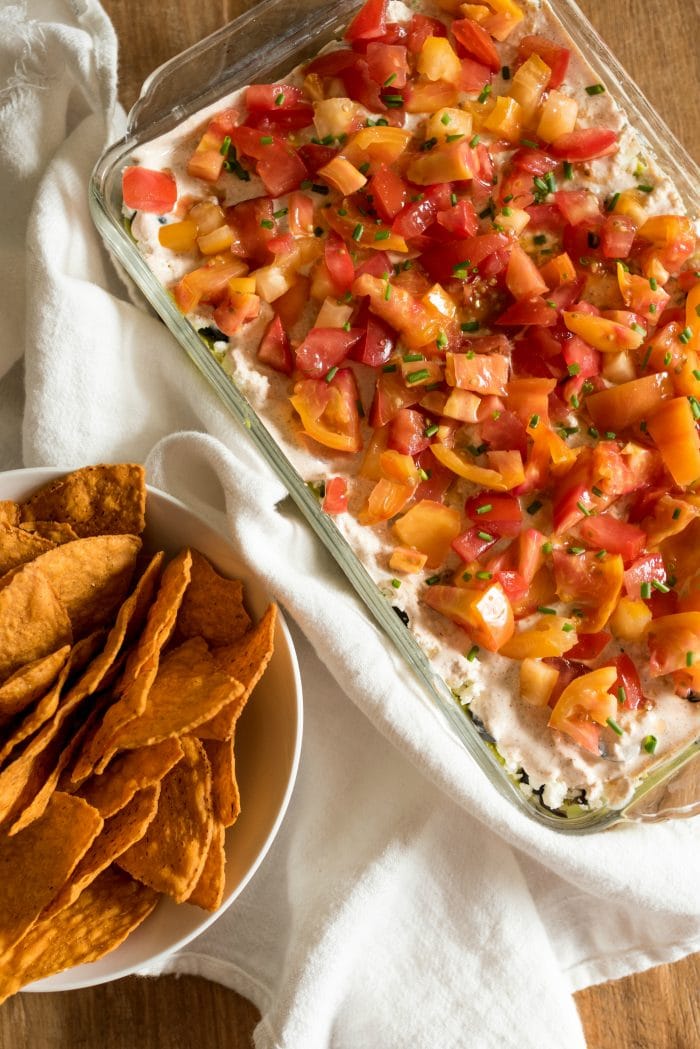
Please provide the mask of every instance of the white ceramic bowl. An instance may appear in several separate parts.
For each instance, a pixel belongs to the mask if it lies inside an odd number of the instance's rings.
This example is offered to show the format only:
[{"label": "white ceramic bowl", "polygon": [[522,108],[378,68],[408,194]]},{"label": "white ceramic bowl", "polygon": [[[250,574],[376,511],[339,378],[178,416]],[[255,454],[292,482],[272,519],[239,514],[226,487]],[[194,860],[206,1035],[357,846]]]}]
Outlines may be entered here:
[{"label": "white ceramic bowl", "polygon": [[[41,992],[74,989],[121,978],[141,968],[155,964],[202,933],[234,902],[260,866],[281,825],[292,792],[300,756],[303,714],[301,681],[295,651],[287,626],[280,615],[277,624],[274,653],[266,671],[239,720],[236,732],[236,774],[241,796],[241,814],[226,835],[226,884],[222,905],[214,914],[163,897],[150,917],[116,950],[94,963],[82,965],[32,984],[24,990]],[[200,550],[222,574],[243,580],[247,607],[256,620],[260,618],[271,599],[257,579],[245,570],[230,542],[179,501],[149,485],[147,499],[145,540],[149,546],[173,554],[185,545]],[[0,499],[21,500],[47,482],[70,471],[65,469],[36,468],[0,473]]]}]

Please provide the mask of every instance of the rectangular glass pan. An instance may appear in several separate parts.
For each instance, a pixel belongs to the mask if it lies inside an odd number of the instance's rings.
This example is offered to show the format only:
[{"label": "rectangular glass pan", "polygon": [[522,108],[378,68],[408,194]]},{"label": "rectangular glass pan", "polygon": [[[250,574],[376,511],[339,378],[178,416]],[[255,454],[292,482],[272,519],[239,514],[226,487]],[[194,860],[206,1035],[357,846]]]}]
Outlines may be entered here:
[{"label": "rectangular glass pan", "polygon": [[[130,113],[126,136],[106,151],[96,166],[88,189],[93,219],[110,249],[175,336],[179,343],[281,478],[297,506],[424,686],[425,700],[488,776],[494,786],[529,817],[564,833],[577,834],[600,830],[626,819],[690,815],[700,806],[700,762],[692,761],[700,752],[700,740],[647,776],[625,808],[551,810],[526,797],[504,769],[495,752],[431,666],[411,634],[401,622],[310,489],[279,448],[262,421],[148,267],[122,222],[121,173],[135,149],[178,126],[184,119],[249,83],[274,81],[342,33],[360,3],[348,7],[311,0],[263,0],[255,8],[156,70],[144,84],[141,96]],[[700,172],[608,50],[572,0],[554,0],[555,15],[634,126],[648,149],[673,181],[690,216],[700,215]],[[684,794],[673,789],[682,773]]]}]

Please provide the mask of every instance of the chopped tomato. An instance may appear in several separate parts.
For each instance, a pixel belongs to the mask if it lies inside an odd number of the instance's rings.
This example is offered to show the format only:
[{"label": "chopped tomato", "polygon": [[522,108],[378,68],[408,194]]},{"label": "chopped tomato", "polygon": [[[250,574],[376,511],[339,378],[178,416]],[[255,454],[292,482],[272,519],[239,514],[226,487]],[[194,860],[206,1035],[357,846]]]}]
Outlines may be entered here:
[{"label": "chopped tomato", "polygon": [[579,526],[579,533],[584,540],[595,548],[613,554],[620,554],[624,562],[628,564],[636,559],[642,551],[647,541],[647,535],[641,528],[619,519],[608,513],[585,517]]},{"label": "chopped tomato", "polygon": [[648,423],[648,431],[660,452],[665,464],[676,484],[682,487],[694,484],[700,477],[700,439],[693,410],[689,398],[681,397],[665,401],[656,411]]},{"label": "chopped tomato", "polygon": [[428,448],[431,439],[425,435],[426,425],[425,417],[418,411],[410,408],[400,408],[389,422],[388,447],[407,455],[413,456]]},{"label": "chopped tomato", "polygon": [[177,186],[174,176],[167,172],[153,170],[138,166],[124,168],[122,175],[122,194],[125,205],[132,209],[158,214],[166,214],[173,210],[177,199]]},{"label": "chopped tomato", "polygon": [[228,298],[214,310],[213,319],[217,327],[228,336],[236,334],[244,325],[257,317],[260,310],[260,299],[258,295],[247,293],[229,293]]},{"label": "chopped tomato", "polygon": [[624,653],[615,659],[614,664],[618,675],[610,690],[613,695],[617,700],[621,709],[636,710],[646,701],[637,669],[633,661],[628,654]]},{"label": "chopped tomato", "polygon": [[[375,170],[369,183],[369,189],[376,209],[381,218],[391,224],[407,203],[409,193],[407,185],[400,176],[385,164],[380,164]],[[400,229],[395,229],[398,234],[406,236]]]},{"label": "chopped tomato", "polygon": [[358,452],[362,446],[358,406],[359,393],[354,375],[349,368],[339,370],[330,382],[316,379],[305,379],[295,385],[291,403],[300,417],[304,432],[322,445],[342,452]]},{"label": "chopped tomato", "polygon": [[618,146],[618,135],[616,131],[600,128],[585,128],[568,133],[555,140],[550,147],[553,156],[561,160],[572,162],[580,162],[589,161],[610,155],[617,152]]},{"label": "chopped tomato", "polygon": [[421,499],[405,514],[394,523],[392,530],[394,535],[403,545],[414,547],[428,555],[427,567],[438,568],[445,560],[450,550],[452,541],[459,533],[461,524],[459,512],[455,509],[427,499]]},{"label": "chopped tomato", "polygon": [[345,242],[336,234],[331,231],[325,241],[324,256],[326,265],[337,294],[341,295],[350,289],[354,279],[355,273],[353,262]]},{"label": "chopped tomato", "polygon": [[595,660],[604,650],[612,639],[612,635],[606,631],[601,631],[594,633],[579,633],[577,644],[569,651],[568,655],[571,659],[588,661]]},{"label": "chopped tomato", "polygon": [[360,339],[362,332],[358,329],[351,329],[347,332],[342,329],[332,328],[313,328],[307,334],[304,340],[295,350],[295,365],[305,375],[312,377],[323,376],[345,359],[353,345]]},{"label": "chopped tomato", "polygon": [[493,528],[501,538],[507,536],[514,537],[520,533],[522,526],[522,511],[519,500],[514,495],[501,495],[485,495],[474,496],[467,500],[465,508],[468,517],[475,522],[484,526],[486,531]]},{"label": "chopped tomato", "polygon": [[322,504],[322,508],[326,513],[335,514],[346,512],[348,508],[347,479],[341,477],[331,477],[325,483],[325,492]]},{"label": "chopped tomato", "polygon": [[544,300],[541,295],[532,295],[516,302],[497,318],[494,323],[499,326],[512,327],[518,327],[528,325],[536,325],[540,327],[550,327],[557,323],[557,311]]},{"label": "chopped tomato", "polygon": [[369,40],[376,39],[384,35],[386,31],[386,0],[367,0],[348,27],[345,33],[345,39],[352,42],[358,40]]},{"label": "chopped tomato", "polygon": [[521,660],[527,658],[543,658],[560,656],[567,652],[576,644],[577,638],[574,623],[571,619],[556,615],[542,615],[534,625],[514,634],[501,650],[501,654],[509,658]]},{"label": "chopped tomato", "polygon": [[466,54],[470,56],[489,69],[494,72],[499,72],[502,66],[502,62],[491,35],[476,22],[470,18],[452,21],[451,29],[458,43]]},{"label": "chopped tomato", "polygon": [[441,37],[447,36],[447,31],[444,23],[435,18],[419,14],[414,14],[408,27],[407,43],[408,49],[414,54],[418,54],[421,50],[426,39],[430,36]]},{"label": "chopped tomato", "polygon": [[563,549],[554,549],[553,560],[557,591],[561,600],[574,603],[583,611],[580,628],[587,632],[594,633],[604,629],[616,605],[622,587],[624,570],[622,558],[618,555],[608,555],[600,560],[591,552],[575,555]]},{"label": "chopped tomato", "polygon": [[518,47],[518,59],[523,62],[533,54],[538,55],[551,71],[548,86],[551,89],[559,88],[565,79],[569,63],[571,53],[569,49],[563,47],[546,37],[538,35],[526,35],[520,41]]},{"label": "chopped tomato", "polygon": [[294,364],[289,340],[280,318],[277,314],[266,329],[257,351],[258,359],[263,363],[277,371],[288,375],[292,375]]},{"label": "chopped tomato", "polygon": [[617,714],[617,701],[609,692],[617,676],[617,670],[613,667],[603,667],[576,678],[565,688],[552,711],[548,725],[568,735],[576,742],[597,755],[599,747],[597,726],[605,726]]},{"label": "chopped tomato", "polygon": [[485,590],[437,585],[427,589],[424,596],[425,603],[465,629],[474,642],[490,651],[498,651],[512,636],[514,629],[514,619],[511,605],[500,583],[494,583]]},{"label": "chopped tomato", "polygon": [[366,51],[366,56],[369,74],[376,83],[385,87],[390,85],[392,89],[405,87],[408,70],[406,46],[400,45],[391,45],[383,42],[369,44]]},{"label": "chopped tomato", "polygon": [[666,576],[666,569],[662,555],[658,553],[650,553],[637,558],[630,567],[625,570],[624,577],[624,585],[629,598],[638,599],[642,596],[642,589],[646,583],[646,597],[649,598],[654,581],[665,586]]},{"label": "chopped tomato", "polygon": [[456,537],[452,542],[452,548],[463,561],[468,564],[475,561],[498,542],[500,537],[495,534],[487,532],[484,527],[480,527],[475,525]]},{"label": "chopped tomato", "polygon": [[688,654],[691,654],[690,665],[694,663],[695,659],[700,653],[700,612],[684,612],[653,619],[648,629],[647,638],[649,653],[649,667],[652,677],[658,677],[687,667],[689,663]]}]

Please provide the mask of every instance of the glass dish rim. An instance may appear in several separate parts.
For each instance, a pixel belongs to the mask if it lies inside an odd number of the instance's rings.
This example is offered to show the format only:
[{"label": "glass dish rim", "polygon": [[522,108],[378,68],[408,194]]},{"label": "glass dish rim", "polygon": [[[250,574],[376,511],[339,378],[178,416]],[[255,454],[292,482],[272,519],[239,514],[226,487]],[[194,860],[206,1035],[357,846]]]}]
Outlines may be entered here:
[{"label": "glass dish rim", "polygon": [[[95,165],[89,184],[89,204],[92,217],[111,254],[124,269],[241,426],[247,431],[259,451],[281,478],[297,507],[422,685],[422,699],[475,760],[494,787],[522,813],[557,832],[574,835],[595,833],[631,818],[627,814],[648,793],[667,780],[700,753],[700,738],[646,774],[628,801],[619,808],[597,808],[575,816],[557,813],[528,799],[482,737],[468,712],[460,707],[444,681],[434,672],[409,630],[405,628],[329,517],[322,513],[317,500],[195,330],[174,305],[170,296],[151,273],[123,224],[120,212],[110,206],[110,189],[127,156],[139,143],[154,139],[242,84],[253,82],[249,75],[257,49],[249,50],[246,60],[226,70],[225,77],[188,96],[184,103],[158,114],[158,89],[187,65],[214,51],[272,12],[290,9],[285,0],[261,0],[257,5],[153,71],[144,83],[141,95],[130,112],[126,135],[106,149]],[[686,206],[696,217],[700,210],[700,170],[588,22],[574,0],[544,0],[638,132],[646,146],[672,176]],[[356,0],[339,15],[337,6],[322,0],[300,27],[291,20],[275,44],[267,43],[264,64],[256,63],[259,78],[296,64],[303,49],[325,35],[329,40],[362,4]]]}]

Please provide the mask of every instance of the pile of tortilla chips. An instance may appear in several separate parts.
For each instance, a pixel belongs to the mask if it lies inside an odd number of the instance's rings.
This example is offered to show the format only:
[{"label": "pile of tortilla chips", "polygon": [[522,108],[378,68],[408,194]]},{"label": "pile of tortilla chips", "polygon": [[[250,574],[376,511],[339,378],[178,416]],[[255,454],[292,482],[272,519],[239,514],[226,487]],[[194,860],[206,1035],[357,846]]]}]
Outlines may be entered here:
[{"label": "pile of tortilla chips", "polygon": [[23,503],[0,502],[0,1001],[28,983],[77,964],[95,960],[120,944],[153,910],[161,894],[214,911],[222,901],[225,873],[224,835],[241,811],[233,757],[236,721],[272,655],[276,610],[273,604],[255,626],[244,608],[242,583],[222,577],[196,550],[184,549],[168,562],[162,552],[146,551],[142,544],[146,496],[143,469],[135,464],[89,466],[52,482]]}]

